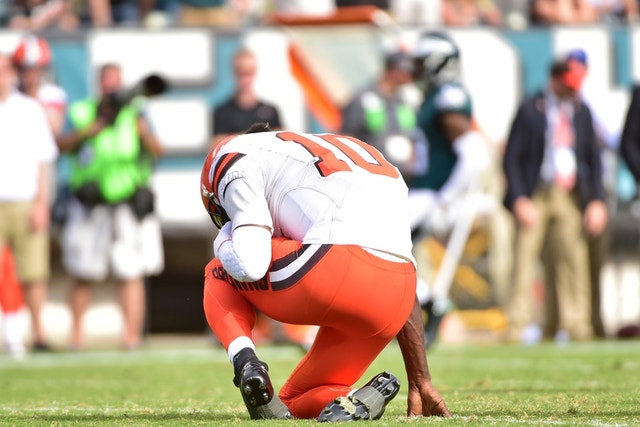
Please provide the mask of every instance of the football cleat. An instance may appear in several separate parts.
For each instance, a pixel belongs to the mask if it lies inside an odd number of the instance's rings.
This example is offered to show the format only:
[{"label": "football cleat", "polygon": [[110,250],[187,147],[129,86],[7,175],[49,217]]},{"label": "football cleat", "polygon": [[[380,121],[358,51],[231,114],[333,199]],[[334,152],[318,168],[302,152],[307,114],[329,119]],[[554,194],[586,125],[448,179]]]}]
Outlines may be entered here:
[{"label": "football cleat", "polygon": [[375,376],[364,386],[358,389],[347,397],[341,396],[337,398],[326,406],[318,417],[318,422],[335,422],[365,420],[375,420],[380,418],[383,414],[387,405],[397,394],[400,388],[400,383],[398,379],[387,370]]},{"label": "football cleat", "polygon": [[272,400],[274,393],[272,384],[268,374],[268,370],[267,366],[264,362],[256,361],[250,361],[243,366],[238,379],[234,377],[234,382],[240,389],[244,401],[247,408],[255,408],[267,404]]},{"label": "football cleat", "polygon": [[296,419],[292,415],[289,410],[279,398],[278,396],[274,396],[269,403],[255,407],[252,407],[246,404],[251,420],[268,419]]}]

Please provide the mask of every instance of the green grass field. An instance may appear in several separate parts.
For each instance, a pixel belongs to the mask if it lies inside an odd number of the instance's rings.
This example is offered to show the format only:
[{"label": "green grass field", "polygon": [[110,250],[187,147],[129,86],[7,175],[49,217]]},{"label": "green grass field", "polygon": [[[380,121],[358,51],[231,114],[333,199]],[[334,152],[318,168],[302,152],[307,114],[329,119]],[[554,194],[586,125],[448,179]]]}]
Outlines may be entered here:
[{"label": "green grass field", "polygon": [[[151,345],[136,352],[96,351],[31,355],[26,360],[17,361],[0,354],[0,426],[34,426],[190,426],[194,425],[225,426],[250,423],[238,391],[231,383],[232,370],[224,352],[206,343],[179,343],[175,344]],[[640,426],[640,341],[619,342],[606,341],[557,346],[552,343],[532,347],[510,346],[494,344],[457,346],[437,345],[430,351],[429,358],[434,381],[454,415],[451,419],[409,419],[404,416],[406,407],[406,387],[402,389],[380,420],[365,423],[387,426],[435,425],[444,426],[492,425],[497,426]],[[274,385],[279,388],[301,355],[301,350],[289,346],[275,347],[259,347],[259,355],[269,363]],[[395,342],[387,348],[370,368],[362,382],[379,371],[390,369],[404,382],[405,378],[399,351]],[[310,420],[282,420],[278,421],[253,421],[254,425],[273,426],[309,426],[317,423]]]}]

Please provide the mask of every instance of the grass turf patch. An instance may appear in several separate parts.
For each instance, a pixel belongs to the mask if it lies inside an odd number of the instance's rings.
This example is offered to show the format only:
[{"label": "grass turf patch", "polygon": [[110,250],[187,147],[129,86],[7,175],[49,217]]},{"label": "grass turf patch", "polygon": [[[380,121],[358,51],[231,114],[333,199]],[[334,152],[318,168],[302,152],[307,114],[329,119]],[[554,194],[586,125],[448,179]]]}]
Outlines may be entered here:
[{"label": "grass turf patch", "polygon": [[[640,426],[640,341],[604,341],[560,346],[549,343],[528,347],[512,345],[453,346],[435,345],[428,355],[434,382],[455,415],[452,419],[410,419],[406,418],[406,379],[398,346],[394,342],[378,358],[357,385],[361,384],[380,371],[390,369],[402,382],[401,390],[376,425],[385,426],[435,425],[442,426],[494,425],[553,426]],[[243,425],[249,421],[240,393],[232,384],[232,369],[223,350],[209,345],[183,346],[179,348],[144,348],[136,352],[98,351],[31,355],[20,363],[0,354],[0,426],[6,426],[153,426],[218,426]],[[279,388],[302,355],[300,348],[286,346],[258,347],[259,356],[268,362],[275,388]],[[317,424],[312,420],[258,421],[261,426],[306,426]]]}]

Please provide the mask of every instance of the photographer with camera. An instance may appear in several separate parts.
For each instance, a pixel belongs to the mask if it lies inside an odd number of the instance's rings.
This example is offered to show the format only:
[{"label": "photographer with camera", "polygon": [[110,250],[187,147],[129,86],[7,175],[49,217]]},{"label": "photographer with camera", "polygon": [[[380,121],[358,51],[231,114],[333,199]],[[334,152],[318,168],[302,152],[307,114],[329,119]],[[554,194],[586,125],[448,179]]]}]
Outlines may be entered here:
[{"label": "photographer with camera", "polygon": [[78,349],[83,347],[82,319],[91,298],[91,283],[106,281],[110,274],[118,281],[124,325],[123,348],[134,349],[140,344],[146,307],[144,277],[162,272],[164,259],[159,221],[154,213],[153,194],[149,187],[154,158],[162,154],[163,149],[137,105],[141,95],[150,95],[137,86],[132,90],[123,92],[121,70],[117,64],[105,64],[99,70],[100,98],[77,101],[69,107],[69,119],[74,129],[58,138],[58,145],[61,151],[70,153],[72,166],[70,182],[73,197],[69,204],[61,239],[63,265],[72,279],[70,297],[72,316],[71,348]]}]

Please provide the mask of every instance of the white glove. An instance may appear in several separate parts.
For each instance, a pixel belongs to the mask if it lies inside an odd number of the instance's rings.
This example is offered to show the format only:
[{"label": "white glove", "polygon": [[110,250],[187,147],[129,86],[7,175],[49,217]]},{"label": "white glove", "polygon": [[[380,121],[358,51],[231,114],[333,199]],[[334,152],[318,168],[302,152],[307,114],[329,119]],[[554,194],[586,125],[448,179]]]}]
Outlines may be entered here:
[{"label": "white glove", "polygon": [[221,246],[227,242],[231,243],[232,237],[231,235],[232,231],[232,226],[231,221],[227,221],[219,231],[218,234],[214,240],[213,244],[214,256],[219,258],[219,251]]}]

